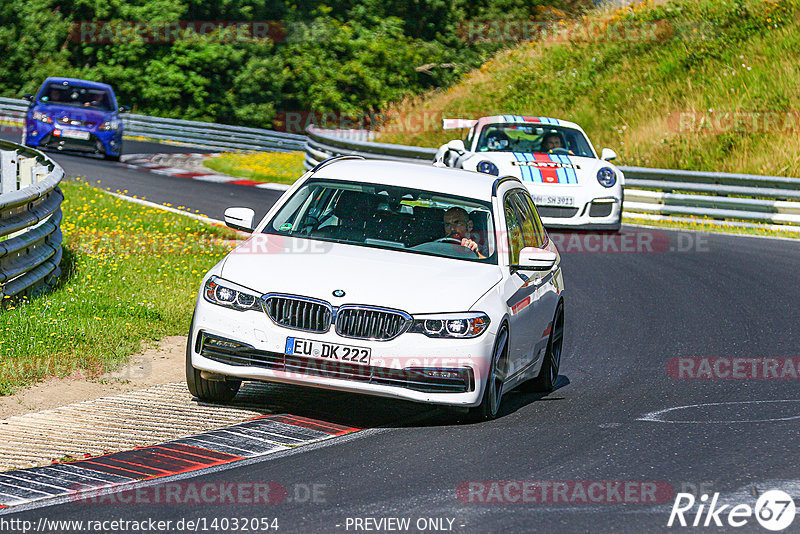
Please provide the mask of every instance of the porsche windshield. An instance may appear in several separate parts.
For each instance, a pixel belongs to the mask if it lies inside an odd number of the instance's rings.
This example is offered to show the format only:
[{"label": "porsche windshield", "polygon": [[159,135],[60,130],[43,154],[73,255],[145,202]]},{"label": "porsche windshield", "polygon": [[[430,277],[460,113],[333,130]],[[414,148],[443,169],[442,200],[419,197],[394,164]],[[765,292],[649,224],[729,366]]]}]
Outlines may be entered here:
[{"label": "porsche windshield", "polygon": [[481,132],[477,147],[477,152],[509,152],[572,155],[592,158],[596,157],[585,135],[579,130],[568,127],[554,125],[509,123],[510,124],[491,124],[484,127]]},{"label": "porsche windshield", "polygon": [[395,186],[323,180],[313,180],[298,189],[265,228],[265,233],[332,241],[348,244],[447,257],[496,264],[497,258],[493,220],[489,203],[431,192]]}]

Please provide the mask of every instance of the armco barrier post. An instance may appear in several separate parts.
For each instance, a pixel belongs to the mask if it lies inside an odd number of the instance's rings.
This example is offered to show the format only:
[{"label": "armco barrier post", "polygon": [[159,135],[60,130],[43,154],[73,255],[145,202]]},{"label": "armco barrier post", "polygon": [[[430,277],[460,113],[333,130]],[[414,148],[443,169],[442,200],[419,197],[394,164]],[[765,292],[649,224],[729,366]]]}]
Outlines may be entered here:
[{"label": "armco barrier post", "polygon": [[0,151],[0,194],[4,194],[17,190],[17,179],[18,175],[17,164],[17,153],[14,151]]}]

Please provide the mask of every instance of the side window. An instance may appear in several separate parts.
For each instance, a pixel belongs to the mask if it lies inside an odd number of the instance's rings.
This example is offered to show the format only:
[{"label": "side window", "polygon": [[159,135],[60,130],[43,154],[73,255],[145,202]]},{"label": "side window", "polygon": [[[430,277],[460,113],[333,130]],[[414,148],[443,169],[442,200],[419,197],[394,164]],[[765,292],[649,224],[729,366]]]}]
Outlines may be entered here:
[{"label": "side window", "polygon": [[469,151],[472,149],[472,143],[474,138],[475,130],[475,126],[472,126],[470,129],[464,142],[466,150]]},{"label": "side window", "polygon": [[530,215],[536,237],[536,245],[527,245],[527,239],[526,242],[526,246],[535,246],[538,248],[544,247],[548,241],[548,237],[534,204],[529,194],[521,193],[519,196]]},{"label": "side window", "polygon": [[513,202],[514,193],[506,194],[504,202],[504,207],[506,222],[506,232],[508,243],[509,259],[510,265],[515,265],[519,263],[519,254],[524,245],[522,229],[519,220],[518,214]]},{"label": "side window", "polygon": [[522,234],[525,247],[539,247],[539,240],[535,229],[535,225],[533,221],[533,215],[525,202],[523,194],[516,192],[511,195],[512,202],[518,213],[518,219]]}]

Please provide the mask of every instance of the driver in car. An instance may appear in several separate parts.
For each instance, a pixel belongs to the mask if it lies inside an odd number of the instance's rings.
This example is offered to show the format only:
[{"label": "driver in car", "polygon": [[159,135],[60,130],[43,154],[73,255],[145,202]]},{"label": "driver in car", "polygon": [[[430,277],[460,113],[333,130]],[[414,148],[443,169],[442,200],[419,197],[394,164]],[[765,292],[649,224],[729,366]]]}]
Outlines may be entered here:
[{"label": "driver in car", "polygon": [[481,260],[487,257],[480,252],[478,243],[468,237],[473,228],[473,223],[469,218],[468,213],[463,208],[457,207],[452,207],[445,212],[443,217],[446,237],[459,242],[463,246],[475,253]]},{"label": "driver in car", "polygon": [[541,144],[541,148],[543,152],[548,153],[555,149],[565,149],[564,143],[560,134],[554,132],[550,132],[545,135],[543,139]]}]

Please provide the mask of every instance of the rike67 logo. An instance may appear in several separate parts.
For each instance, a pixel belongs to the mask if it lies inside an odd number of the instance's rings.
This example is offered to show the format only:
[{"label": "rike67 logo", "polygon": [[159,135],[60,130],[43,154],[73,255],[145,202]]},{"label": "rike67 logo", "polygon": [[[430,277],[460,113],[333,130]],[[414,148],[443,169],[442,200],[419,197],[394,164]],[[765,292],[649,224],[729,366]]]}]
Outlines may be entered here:
[{"label": "rike67 logo", "polygon": [[781,531],[789,527],[795,519],[796,509],[792,496],[782,490],[770,490],[760,495],[756,501],[754,507],[747,503],[735,503],[719,504],[719,493],[714,493],[710,501],[708,495],[703,493],[698,502],[691,493],[678,493],[674,502],[667,526],[698,527],[721,526],[741,527],[752,523],[753,517],[764,528],[771,531]]}]

